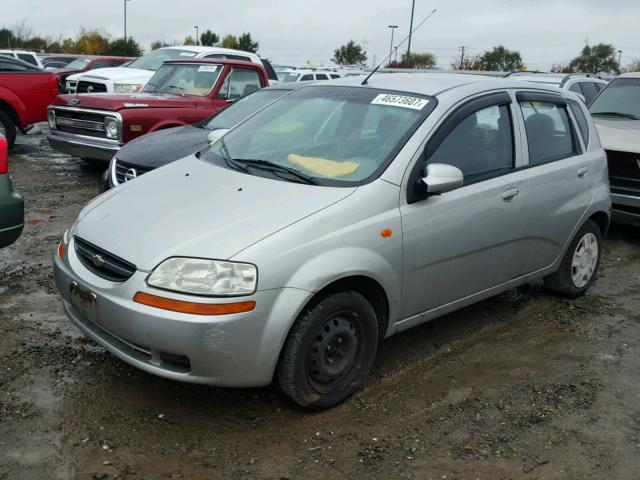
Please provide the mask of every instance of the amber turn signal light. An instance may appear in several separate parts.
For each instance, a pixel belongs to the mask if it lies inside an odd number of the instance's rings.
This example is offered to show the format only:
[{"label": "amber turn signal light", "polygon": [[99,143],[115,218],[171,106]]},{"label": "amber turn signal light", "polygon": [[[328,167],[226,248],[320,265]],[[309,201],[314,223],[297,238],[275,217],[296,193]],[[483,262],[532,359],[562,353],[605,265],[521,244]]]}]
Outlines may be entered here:
[{"label": "amber turn signal light", "polygon": [[64,258],[66,252],[65,251],[65,247],[63,243],[61,242],[60,241],[58,248],[58,253],[60,258]]},{"label": "amber turn signal light", "polygon": [[392,229],[383,229],[380,233],[383,238],[388,238],[392,236],[393,234],[393,233]]},{"label": "amber turn signal light", "polygon": [[141,292],[137,292],[132,301],[152,307],[182,313],[198,315],[222,315],[249,312],[255,309],[256,301],[247,301],[234,303],[218,304],[210,304],[190,302],[171,299]]}]

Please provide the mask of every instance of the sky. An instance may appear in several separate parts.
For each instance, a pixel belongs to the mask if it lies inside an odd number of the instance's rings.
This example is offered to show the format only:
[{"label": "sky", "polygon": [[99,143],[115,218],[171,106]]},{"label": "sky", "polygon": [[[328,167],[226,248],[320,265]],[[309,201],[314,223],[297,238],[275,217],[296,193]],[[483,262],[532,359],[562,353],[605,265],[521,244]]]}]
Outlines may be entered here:
[{"label": "sky", "polygon": [[[259,43],[259,54],[277,64],[302,65],[308,62],[319,64],[330,61],[336,48],[352,39],[365,47],[369,64],[381,62],[390,52],[391,29],[387,25],[398,25],[394,41],[396,45],[408,34],[412,0],[236,0],[129,0],[127,4],[127,30],[146,50],[153,40],[182,41],[186,35],[195,35],[194,25],[199,25],[200,32],[208,28],[221,36],[249,32]],[[622,66],[640,55],[640,38],[638,31],[640,0],[415,0],[415,25],[435,8],[437,12],[413,35],[412,52],[434,52],[440,68],[449,68],[452,60],[460,58],[459,46],[466,46],[467,55],[476,55],[499,44],[520,52],[527,68],[545,70],[555,63],[566,63],[579,54],[585,43],[611,43],[622,52]],[[123,0],[0,0],[0,26],[12,27],[25,19],[39,36],[75,36],[80,27],[102,28],[115,37],[123,36]],[[406,42],[400,51],[407,50]]]}]

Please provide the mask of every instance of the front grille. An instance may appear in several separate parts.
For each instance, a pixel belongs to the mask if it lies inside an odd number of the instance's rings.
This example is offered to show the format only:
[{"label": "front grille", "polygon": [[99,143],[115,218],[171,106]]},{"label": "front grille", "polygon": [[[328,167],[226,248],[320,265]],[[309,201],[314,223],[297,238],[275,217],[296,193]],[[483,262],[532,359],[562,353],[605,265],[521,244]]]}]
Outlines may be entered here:
[{"label": "front grille", "polygon": [[612,188],[616,188],[636,190],[640,190],[640,154],[636,153],[625,152],[606,150],[607,157],[610,183]]},{"label": "front grille", "polygon": [[107,92],[107,86],[103,84],[94,82],[90,82],[82,80],[77,83],[77,93],[103,93]]},{"label": "front grille", "polygon": [[[115,177],[119,185],[125,182],[143,174],[153,169],[154,168],[143,167],[136,165],[120,161],[116,159],[114,162],[113,168],[115,169]],[[127,172],[129,172],[129,178],[127,178]],[[136,175],[132,175],[133,172]]]},{"label": "front grille", "polygon": [[136,270],[136,266],[88,242],[77,237],[74,237],[75,241],[75,250],[80,261],[88,270],[101,277],[114,282],[123,282],[132,276]]},{"label": "front grille", "polygon": [[106,115],[78,110],[68,110],[55,108],[56,120],[56,126],[58,131],[100,138],[107,138],[104,125]]}]

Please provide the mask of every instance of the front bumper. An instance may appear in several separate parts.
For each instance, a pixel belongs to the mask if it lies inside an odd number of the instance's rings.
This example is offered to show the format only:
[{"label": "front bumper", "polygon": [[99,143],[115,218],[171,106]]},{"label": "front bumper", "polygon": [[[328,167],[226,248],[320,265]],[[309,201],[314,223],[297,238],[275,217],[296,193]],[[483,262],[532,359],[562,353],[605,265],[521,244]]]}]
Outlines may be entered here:
[{"label": "front bumper", "polygon": [[612,221],[615,223],[621,223],[640,227],[640,192],[638,195],[634,195],[612,191],[611,195],[612,203]]},{"label": "front bumper", "polygon": [[78,157],[103,161],[108,162],[119,150],[121,146],[118,141],[105,139],[95,138],[52,130],[48,138],[51,147],[61,152]]},{"label": "front bumper", "polygon": [[24,226],[24,200],[19,194],[13,191],[11,180],[8,175],[0,175],[0,206],[0,248],[7,246],[14,242],[20,235]]},{"label": "front bumper", "polygon": [[[217,316],[201,316],[176,313],[135,303],[131,300],[137,291],[159,294],[145,283],[147,273],[138,271],[124,283],[113,283],[96,276],[81,265],[75,253],[72,239],[64,259],[55,254],[54,269],[55,283],[64,300],[64,309],[70,320],[87,335],[120,359],[144,371],[174,380],[232,387],[264,386],[271,382],[279,354],[291,324],[311,294],[307,291],[290,288],[260,291],[250,297],[216,300],[234,302],[250,299],[256,301],[256,310],[247,313]],[[76,282],[96,296],[91,303],[79,300],[70,290],[71,282]],[[163,291],[162,295],[178,299],[193,301],[193,297],[173,295]]]}]

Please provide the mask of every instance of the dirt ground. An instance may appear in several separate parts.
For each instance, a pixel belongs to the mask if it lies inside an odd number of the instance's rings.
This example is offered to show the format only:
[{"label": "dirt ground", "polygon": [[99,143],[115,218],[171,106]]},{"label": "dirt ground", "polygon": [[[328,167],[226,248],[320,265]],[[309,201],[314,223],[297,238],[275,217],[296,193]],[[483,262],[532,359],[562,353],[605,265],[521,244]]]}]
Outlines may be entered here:
[{"label": "dirt ground", "polygon": [[112,357],[81,334],[65,317],[52,280],[52,250],[83,205],[98,193],[100,171],[50,149],[43,135],[21,136],[9,162],[16,188],[26,197],[27,227],[17,243],[0,251],[0,479],[326,479],[614,479],[640,479],[640,232],[615,226],[606,241],[600,277],[586,297],[571,301],[548,294],[537,284],[491,299],[386,340],[365,388],[345,404],[326,412],[308,414],[281,397],[276,388],[233,390],[177,383],[143,373]]}]

